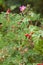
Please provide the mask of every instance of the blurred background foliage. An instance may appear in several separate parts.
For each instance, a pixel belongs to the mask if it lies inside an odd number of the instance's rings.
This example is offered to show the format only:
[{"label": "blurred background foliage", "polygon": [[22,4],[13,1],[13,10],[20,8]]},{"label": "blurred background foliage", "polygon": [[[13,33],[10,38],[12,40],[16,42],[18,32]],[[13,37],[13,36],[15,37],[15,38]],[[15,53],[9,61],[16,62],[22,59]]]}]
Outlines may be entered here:
[{"label": "blurred background foliage", "polygon": [[30,5],[33,9],[35,12],[43,14],[43,0],[12,0],[14,1],[10,0],[0,0],[0,13],[2,11],[6,11],[9,7],[12,11],[13,10],[18,12],[19,11],[18,8],[20,5],[25,5],[30,4]]}]

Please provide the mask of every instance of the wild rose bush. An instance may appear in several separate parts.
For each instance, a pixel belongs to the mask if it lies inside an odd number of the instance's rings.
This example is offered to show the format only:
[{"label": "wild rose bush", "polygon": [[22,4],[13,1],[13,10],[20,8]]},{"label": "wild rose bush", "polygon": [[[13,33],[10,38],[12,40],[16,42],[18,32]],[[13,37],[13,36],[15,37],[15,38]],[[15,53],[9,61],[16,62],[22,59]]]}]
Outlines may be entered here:
[{"label": "wild rose bush", "polygon": [[[41,22],[42,21],[39,14],[36,14],[30,11],[29,12],[28,17],[25,12],[25,15],[23,14],[24,12],[23,13],[21,11],[21,14],[17,14],[13,13],[15,14],[10,13],[10,12],[9,8],[6,13],[4,13],[0,14],[0,64],[3,65],[32,65],[34,64],[32,63],[37,63],[35,64],[33,65],[38,65],[36,64],[39,63],[43,63],[43,28],[41,28],[41,27],[36,25],[36,22],[34,25],[34,22],[40,21]],[[24,11],[24,9],[22,10]],[[21,15],[22,14],[24,15]]]}]

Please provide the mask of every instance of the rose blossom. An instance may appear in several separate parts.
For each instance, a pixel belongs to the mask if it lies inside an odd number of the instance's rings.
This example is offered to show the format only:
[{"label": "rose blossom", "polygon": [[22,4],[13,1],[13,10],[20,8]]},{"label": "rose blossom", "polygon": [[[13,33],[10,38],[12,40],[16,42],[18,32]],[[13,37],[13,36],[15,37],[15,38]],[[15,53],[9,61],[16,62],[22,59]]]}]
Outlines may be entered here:
[{"label": "rose blossom", "polygon": [[22,13],[26,8],[26,6],[22,5],[24,6],[20,6],[19,8]]}]

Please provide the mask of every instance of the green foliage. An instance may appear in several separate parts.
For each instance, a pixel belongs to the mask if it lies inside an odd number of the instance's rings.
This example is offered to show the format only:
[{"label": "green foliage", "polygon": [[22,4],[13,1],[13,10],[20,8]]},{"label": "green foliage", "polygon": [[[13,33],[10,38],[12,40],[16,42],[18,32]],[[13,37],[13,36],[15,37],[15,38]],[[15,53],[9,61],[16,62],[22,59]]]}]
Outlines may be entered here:
[{"label": "green foliage", "polygon": [[[0,64],[3,65],[22,65],[20,64],[25,65],[25,64],[28,65],[38,65],[36,64],[32,64],[35,63],[40,63],[38,62],[42,63],[43,61],[43,31],[40,27],[34,26],[35,25],[28,23],[32,21],[40,20],[40,15],[38,14],[36,14],[32,12],[31,14],[29,13],[27,17],[25,13],[24,17],[21,12],[21,14],[13,14],[11,13],[7,15],[8,14],[4,13],[0,14]],[[26,38],[25,35],[26,34],[28,33],[29,35],[31,32],[33,32],[32,36],[31,34],[31,39]]]}]

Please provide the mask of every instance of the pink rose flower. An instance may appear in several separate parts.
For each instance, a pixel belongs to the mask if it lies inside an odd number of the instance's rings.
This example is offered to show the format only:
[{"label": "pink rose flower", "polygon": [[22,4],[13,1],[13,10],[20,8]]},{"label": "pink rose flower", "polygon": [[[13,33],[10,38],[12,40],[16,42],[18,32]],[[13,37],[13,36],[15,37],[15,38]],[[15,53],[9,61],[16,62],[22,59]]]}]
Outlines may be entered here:
[{"label": "pink rose flower", "polygon": [[22,5],[24,6],[20,6],[19,8],[22,13],[26,8],[26,6]]}]

